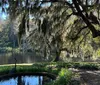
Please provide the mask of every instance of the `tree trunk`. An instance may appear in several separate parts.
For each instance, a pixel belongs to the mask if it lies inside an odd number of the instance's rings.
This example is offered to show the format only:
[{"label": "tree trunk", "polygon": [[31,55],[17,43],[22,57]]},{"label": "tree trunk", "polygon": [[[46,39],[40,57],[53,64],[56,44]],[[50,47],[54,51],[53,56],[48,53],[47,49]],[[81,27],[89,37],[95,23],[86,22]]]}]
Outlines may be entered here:
[{"label": "tree trunk", "polygon": [[60,55],[61,51],[60,50],[56,50],[56,56],[54,60],[54,62],[56,62],[60,60]]},{"label": "tree trunk", "polygon": [[22,81],[21,76],[18,76],[18,81],[17,85],[22,85]]}]

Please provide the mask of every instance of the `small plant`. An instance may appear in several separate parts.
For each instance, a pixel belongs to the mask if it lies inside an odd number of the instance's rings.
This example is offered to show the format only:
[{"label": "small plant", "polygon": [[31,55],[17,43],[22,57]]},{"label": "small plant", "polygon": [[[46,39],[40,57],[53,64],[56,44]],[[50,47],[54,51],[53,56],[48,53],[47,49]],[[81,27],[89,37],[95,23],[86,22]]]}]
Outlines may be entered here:
[{"label": "small plant", "polygon": [[67,85],[71,80],[72,76],[72,72],[67,69],[63,69],[65,68],[61,69],[60,73],[59,71],[58,79],[58,83],[62,85]]},{"label": "small plant", "polygon": [[57,80],[54,80],[54,81],[47,84],[45,85],[68,85],[71,81],[72,76],[72,72],[67,69],[63,68],[62,68],[58,75],[59,76],[55,79]]}]

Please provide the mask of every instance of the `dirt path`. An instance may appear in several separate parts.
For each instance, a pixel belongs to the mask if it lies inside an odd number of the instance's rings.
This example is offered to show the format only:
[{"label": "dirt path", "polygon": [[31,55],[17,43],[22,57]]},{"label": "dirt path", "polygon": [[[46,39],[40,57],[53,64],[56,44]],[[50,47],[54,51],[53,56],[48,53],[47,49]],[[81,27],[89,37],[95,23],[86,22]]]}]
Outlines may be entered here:
[{"label": "dirt path", "polygon": [[75,74],[79,74],[80,76],[81,85],[100,85],[100,70],[96,71],[83,70],[75,69],[71,69]]},{"label": "dirt path", "polygon": [[[22,63],[20,64],[15,64],[17,65],[24,65],[22,66],[26,65],[24,66],[29,65],[33,65],[35,63]],[[16,65],[14,64],[3,64],[5,65],[0,65],[1,66],[9,66]]]},{"label": "dirt path", "polygon": [[82,71],[80,73],[81,77],[81,81],[82,81],[82,79],[84,84],[82,85],[100,85],[100,71]]}]

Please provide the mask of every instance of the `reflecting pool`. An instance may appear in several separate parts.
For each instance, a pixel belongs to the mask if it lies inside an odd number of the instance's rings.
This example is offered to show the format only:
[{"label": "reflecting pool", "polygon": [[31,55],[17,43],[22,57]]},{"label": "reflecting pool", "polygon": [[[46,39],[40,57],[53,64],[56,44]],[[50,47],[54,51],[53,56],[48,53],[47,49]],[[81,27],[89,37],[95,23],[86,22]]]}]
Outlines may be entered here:
[{"label": "reflecting pool", "polygon": [[4,79],[0,80],[0,85],[44,85],[44,84],[49,82],[53,80],[52,79],[46,76],[40,76],[28,75],[30,76],[27,75],[25,76],[18,76]]}]

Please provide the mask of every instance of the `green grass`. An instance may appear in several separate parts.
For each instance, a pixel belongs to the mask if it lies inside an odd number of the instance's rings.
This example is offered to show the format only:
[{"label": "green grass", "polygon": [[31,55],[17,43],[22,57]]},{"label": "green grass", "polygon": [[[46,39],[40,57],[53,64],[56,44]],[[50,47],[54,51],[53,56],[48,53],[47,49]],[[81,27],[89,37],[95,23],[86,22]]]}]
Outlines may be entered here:
[{"label": "green grass", "polygon": [[[46,63],[35,63],[31,65],[22,65],[24,64],[20,65],[17,65],[17,72],[37,72],[35,71],[40,72],[45,72],[43,71],[48,72],[50,72],[54,74],[58,75],[59,71],[63,68],[77,68],[81,69],[94,70],[100,70],[100,64],[96,63],[92,63],[84,62],[86,63],[81,62],[77,62],[73,63],[69,62],[71,63],[57,62],[50,62]],[[9,73],[9,71],[15,66],[13,65],[9,65],[5,66],[0,66],[0,75],[7,73]]]},{"label": "green grass", "polygon": [[[92,63],[84,62],[86,63],[82,62],[77,62],[71,63],[73,62],[68,63],[60,62],[44,62],[46,63],[42,62],[40,63],[35,63],[31,65],[22,65],[24,64],[20,65],[17,65],[17,72],[48,72],[52,73],[56,75],[58,75],[59,71],[63,68],[77,68],[81,69],[94,70],[100,70],[100,64],[96,63]],[[5,66],[0,66],[0,75],[4,74],[8,74],[10,70],[15,66],[13,65],[9,65]]]}]

